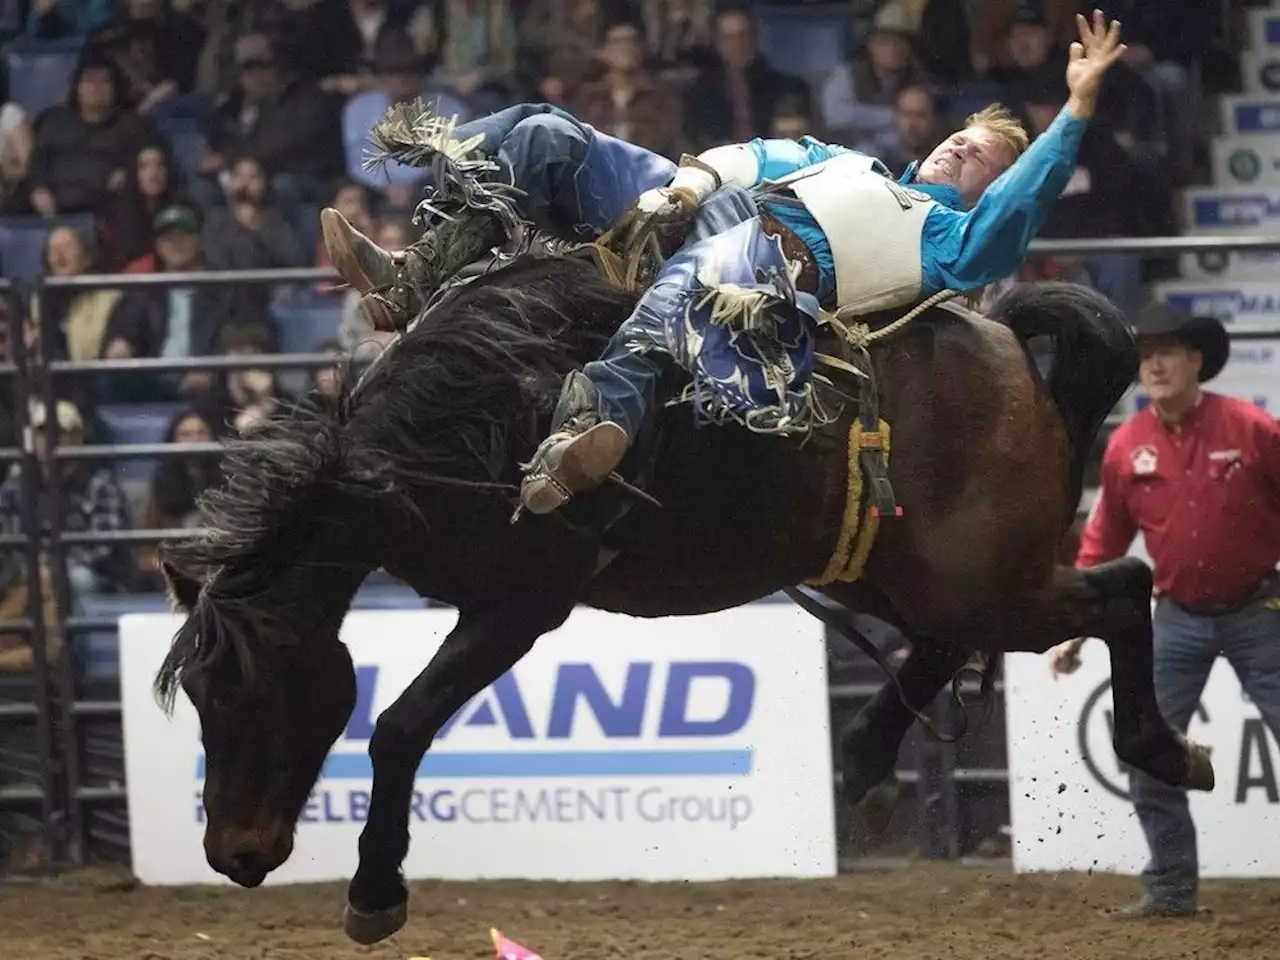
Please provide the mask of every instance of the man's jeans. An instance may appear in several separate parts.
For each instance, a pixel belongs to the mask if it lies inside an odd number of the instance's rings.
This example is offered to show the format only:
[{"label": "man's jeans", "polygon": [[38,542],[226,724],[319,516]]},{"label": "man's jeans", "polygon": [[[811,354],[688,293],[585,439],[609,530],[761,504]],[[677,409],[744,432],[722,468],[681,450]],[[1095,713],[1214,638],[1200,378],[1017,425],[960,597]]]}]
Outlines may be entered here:
[{"label": "man's jeans", "polygon": [[[1186,732],[1217,656],[1225,657],[1237,674],[1244,693],[1253,701],[1271,732],[1280,739],[1280,612],[1274,598],[1280,595],[1280,589],[1273,589],[1271,602],[1261,599],[1234,613],[1217,616],[1192,615],[1166,599],[1158,603],[1154,618],[1155,664],[1154,682],[1161,712],[1174,728]],[[1142,877],[1148,895],[1158,902],[1178,906],[1194,905],[1198,888],[1197,838],[1185,791],[1165,785],[1136,770],[1129,777],[1135,811],[1145,833],[1151,857]]]},{"label": "man's jeans", "polygon": [[[674,360],[662,354],[633,352],[626,344],[631,335],[629,317],[610,340],[600,358],[586,365],[583,371],[599,391],[605,416],[622,427],[633,440],[642,425],[645,415],[655,402],[659,385],[663,377],[675,367]],[[721,233],[759,214],[756,203],[748,192],[736,186],[725,186],[714,192],[700,207],[682,247],[684,249],[708,237]],[[647,291],[643,303],[662,314],[662,301],[671,295],[670,287]]]},{"label": "man's jeans", "polygon": [[567,112],[547,104],[521,104],[460,124],[453,134],[460,142],[481,134],[480,152],[497,160],[503,171],[493,179],[513,183],[521,192],[514,201],[521,215],[542,229],[568,240],[589,241],[610,228],[616,220],[646,189],[668,185],[677,168],[668,158],[593,130]]}]

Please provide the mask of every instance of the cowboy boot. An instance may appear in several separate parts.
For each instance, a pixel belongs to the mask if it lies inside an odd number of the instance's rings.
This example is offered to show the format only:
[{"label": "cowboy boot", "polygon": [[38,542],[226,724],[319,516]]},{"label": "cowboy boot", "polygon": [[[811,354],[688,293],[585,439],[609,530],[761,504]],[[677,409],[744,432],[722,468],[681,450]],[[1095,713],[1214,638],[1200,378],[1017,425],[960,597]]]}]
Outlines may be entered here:
[{"label": "cowboy boot", "polygon": [[422,272],[420,259],[410,250],[393,253],[379,246],[357,229],[336,209],[326,208],[320,213],[323,238],[333,267],[346,282],[361,295],[361,304],[375,329],[387,331],[402,329],[416,312],[419,303],[411,282]]},{"label": "cowboy boot", "polygon": [[538,448],[525,468],[526,476],[521,485],[520,500],[524,508],[535,514],[550,513],[567,503],[573,495],[598,487],[617,467],[630,447],[631,439],[623,428],[605,417],[601,410],[599,394],[591,380],[579,371],[573,371],[566,378],[553,418],[551,434]]}]

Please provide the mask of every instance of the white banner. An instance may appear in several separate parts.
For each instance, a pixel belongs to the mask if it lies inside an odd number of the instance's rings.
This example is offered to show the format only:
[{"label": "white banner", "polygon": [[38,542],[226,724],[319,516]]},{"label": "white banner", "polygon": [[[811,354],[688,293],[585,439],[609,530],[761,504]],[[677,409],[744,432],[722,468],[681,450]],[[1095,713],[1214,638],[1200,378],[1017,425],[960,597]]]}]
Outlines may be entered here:
[{"label": "white banner", "polygon": [[[1244,93],[1253,96],[1275,96],[1280,94],[1280,44],[1267,47],[1241,52],[1241,69]],[[1270,19],[1280,21],[1273,13]]]},{"label": "white banner", "polygon": [[1257,281],[1230,282],[1226,281],[1199,282],[1186,280],[1156,282],[1151,286],[1154,299],[1169,303],[1189,316],[1215,316],[1222,322],[1229,333],[1250,331],[1273,332],[1280,337],[1280,275],[1267,282]]},{"label": "white banner", "polygon": [[1248,41],[1251,52],[1260,53],[1280,46],[1280,10],[1273,8],[1252,9],[1248,11],[1249,23],[1249,36]]},{"label": "white banner", "polygon": [[1214,136],[1211,141],[1212,165],[1212,182],[1215,188],[1238,186],[1280,186],[1280,135],[1256,135],[1252,136]]},{"label": "white banner", "polygon": [[1191,187],[1183,191],[1184,219],[1187,233],[1225,235],[1257,235],[1280,236],[1280,187],[1259,186]]},{"label": "white banner", "polygon": [[[1128,775],[1122,771],[1111,744],[1112,706],[1108,650],[1102,642],[1093,639],[1082,648],[1083,665],[1074,675],[1053,680],[1046,657],[1013,653],[1004,660],[1014,869],[1018,872],[1090,870],[1137,875],[1148,860],[1147,844],[1128,796]],[[1225,661],[1217,661],[1187,735],[1212,749],[1217,784],[1212,792],[1191,792],[1189,803],[1197,829],[1201,875],[1209,877],[1280,877],[1280,783],[1280,750],[1252,704],[1245,699],[1235,675]]]},{"label": "white banner", "polygon": [[[438,738],[420,769],[411,811],[412,844],[403,868],[409,879],[688,880],[763,877],[828,877],[836,873],[833,789],[825,645],[821,624],[791,604],[761,603],[712,615],[651,620],[578,609],[560,629],[541,638],[526,659],[460,711]],[[173,615],[137,615],[120,618],[120,645],[127,788],[134,873],[146,884],[227,883],[204,862],[201,801],[203,759],[197,713],[183,694],[171,722],[163,718],[149,687],[181,619]],[[366,750],[375,720],[427,663],[457,619],[452,611],[352,612],[341,629],[357,668],[359,701],[301,818],[292,857],[267,883],[314,882],[349,878],[357,864],[357,840],[368,806],[372,772]]]},{"label": "white banner", "polygon": [[1271,134],[1280,133],[1280,97],[1268,94],[1241,94],[1237,95],[1223,95],[1219,96],[1222,133],[1231,136]]},{"label": "white banner", "polygon": [[1228,251],[1214,250],[1183,254],[1179,259],[1179,273],[1184,279],[1196,281],[1226,281],[1230,282],[1269,281],[1274,282],[1280,274],[1280,250],[1238,250]]}]

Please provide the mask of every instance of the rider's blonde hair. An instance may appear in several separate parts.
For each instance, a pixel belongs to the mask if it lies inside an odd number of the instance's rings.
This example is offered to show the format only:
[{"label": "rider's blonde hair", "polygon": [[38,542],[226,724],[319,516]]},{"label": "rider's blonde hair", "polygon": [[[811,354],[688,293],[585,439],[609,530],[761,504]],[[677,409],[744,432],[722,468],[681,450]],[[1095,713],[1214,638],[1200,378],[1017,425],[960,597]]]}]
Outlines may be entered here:
[{"label": "rider's blonde hair", "polygon": [[994,103],[968,117],[965,124],[966,128],[980,126],[990,130],[1002,142],[1011,149],[1015,161],[1029,147],[1030,139],[1021,122],[1004,106],[998,103]]}]

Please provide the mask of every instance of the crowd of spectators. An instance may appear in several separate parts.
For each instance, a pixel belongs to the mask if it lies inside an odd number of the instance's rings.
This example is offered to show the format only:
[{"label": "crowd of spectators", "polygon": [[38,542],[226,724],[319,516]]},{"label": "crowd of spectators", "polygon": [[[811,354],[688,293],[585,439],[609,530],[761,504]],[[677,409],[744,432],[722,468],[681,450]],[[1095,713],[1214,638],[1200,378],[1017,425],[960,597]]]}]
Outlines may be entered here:
[{"label": "crowd of spectators", "polygon": [[[803,61],[786,70],[766,59],[759,12],[751,4],[674,0],[29,0],[18,33],[23,43],[83,38],[64,100],[30,117],[13,101],[0,108],[0,218],[45,218],[44,267],[53,276],[120,271],[125,274],[328,265],[318,232],[318,208],[331,204],[386,246],[401,246],[418,234],[409,217],[421,193],[422,171],[395,165],[372,171],[363,166],[369,130],[391,103],[423,94],[464,119],[522,100],[553,102],[612,134],[673,157],[724,142],[808,134],[876,154],[896,172],[922,157],[972,110],[998,99],[1020,112],[1033,135],[1043,130],[1066,99],[1064,66],[1077,8],[1098,6],[1123,20],[1129,52],[1112,74],[1074,175],[1043,235],[1085,237],[1176,233],[1172,192],[1197,169],[1197,66],[1217,26],[1218,0],[1105,0],[1087,5],[1055,0],[845,0],[843,18],[852,56],[819,74]],[[267,352],[277,349],[280,330],[272,309],[282,291],[250,286],[45,291],[24,334],[35,355],[45,361]],[[95,409],[110,402],[165,401],[182,405],[165,433],[174,442],[208,440],[244,429],[292,393],[270,372],[102,377],[70,390],[53,413],[66,443],[93,437]],[[170,460],[152,475],[148,494],[133,511],[108,466],[89,464],[69,469],[41,495],[62,497],[69,527],[84,530],[189,523],[195,495],[217,477],[216,462]],[[93,591],[156,588],[148,551],[85,547],[70,559],[76,584]],[[1142,278],[1135,260],[1101,257],[1025,268],[1042,276],[1085,276],[1123,302],[1132,302]],[[347,305],[329,350],[339,354],[372,337],[346,292],[322,284],[308,295]],[[17,475],[0,485],[0,529],[20,530]],[[170,133],[196,129],[206,146],[193,157],[180,155]],[[789,7],[827,12],[840,4],[789,1]],[[1,314],[0,343],[15,335]],[[332,374],[320,370],[312,383],[329,386]]]}]

